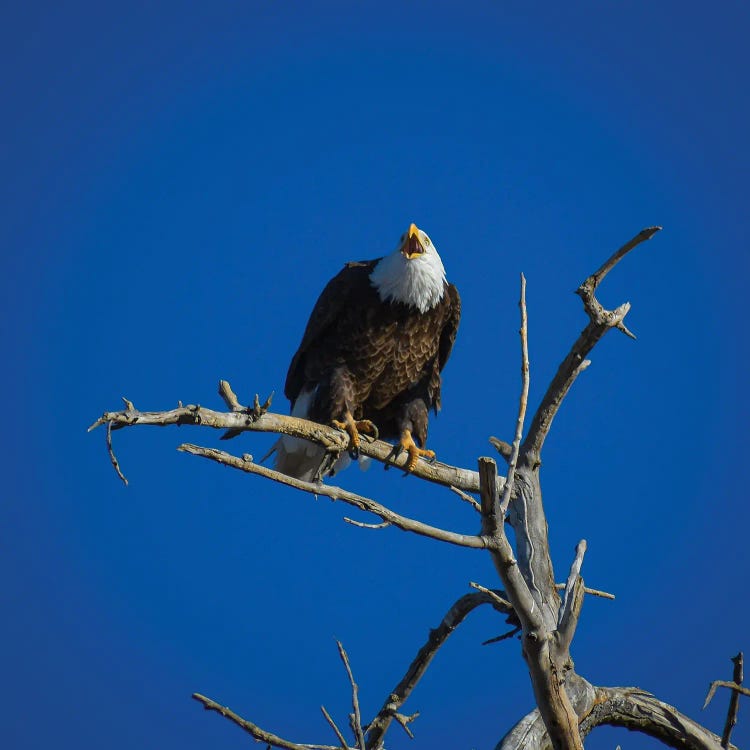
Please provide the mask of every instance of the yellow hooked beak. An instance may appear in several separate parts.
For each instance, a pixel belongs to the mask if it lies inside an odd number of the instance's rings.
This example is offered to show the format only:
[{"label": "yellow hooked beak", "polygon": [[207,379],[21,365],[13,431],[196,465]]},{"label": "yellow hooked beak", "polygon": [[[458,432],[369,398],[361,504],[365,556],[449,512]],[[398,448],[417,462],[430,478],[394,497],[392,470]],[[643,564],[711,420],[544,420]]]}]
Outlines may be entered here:
[{"label": "yellow hooked beak", "polygon": [[411,223],[408,231],[404,236],[403,243],[400,248],[401,253],[408,259],[412,259],[424,253],[425,250],[421,243],[418,227],[413,223]]}]

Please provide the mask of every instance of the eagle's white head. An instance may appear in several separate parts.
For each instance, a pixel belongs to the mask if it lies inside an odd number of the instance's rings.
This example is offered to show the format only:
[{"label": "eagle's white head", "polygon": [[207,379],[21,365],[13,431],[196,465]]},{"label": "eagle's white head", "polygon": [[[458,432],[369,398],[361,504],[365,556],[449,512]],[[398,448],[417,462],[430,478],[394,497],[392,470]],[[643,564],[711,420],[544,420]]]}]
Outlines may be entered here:
[{"label": "eagle's white head", "polygon": [[407,232],[402,235],[397,249],[380,260],[370,275],[371,282],[376,289],[382,301],[400,302],[415,307],[423,313],[435,306],[443,297],[446,279],[445,270],[439,255],[427,234],[412,223]]}]

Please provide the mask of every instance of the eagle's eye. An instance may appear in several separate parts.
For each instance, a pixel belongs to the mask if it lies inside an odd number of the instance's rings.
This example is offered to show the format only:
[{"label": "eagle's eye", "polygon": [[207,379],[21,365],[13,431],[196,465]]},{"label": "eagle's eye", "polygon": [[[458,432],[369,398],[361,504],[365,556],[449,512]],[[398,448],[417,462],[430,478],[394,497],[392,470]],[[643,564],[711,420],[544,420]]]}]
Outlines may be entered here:
[{"label": "eagle's eye", "polygon": [[430,238],[425,235],[424,238],[425,246],[429,246],[431,245],[431,241]]}]

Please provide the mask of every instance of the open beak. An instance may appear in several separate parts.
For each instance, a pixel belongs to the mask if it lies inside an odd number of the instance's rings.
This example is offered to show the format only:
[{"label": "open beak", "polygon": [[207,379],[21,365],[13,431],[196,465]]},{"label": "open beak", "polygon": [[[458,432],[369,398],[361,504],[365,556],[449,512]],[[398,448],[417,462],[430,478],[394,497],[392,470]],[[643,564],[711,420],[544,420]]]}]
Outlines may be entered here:
[{"label": "open beak", "polygon": [[400,249],[401,253],[408,259],[412,259],[424,253],[425,250],[420,241],[418,229],[414,223],[412,223],[409,228],[405,240]]}]

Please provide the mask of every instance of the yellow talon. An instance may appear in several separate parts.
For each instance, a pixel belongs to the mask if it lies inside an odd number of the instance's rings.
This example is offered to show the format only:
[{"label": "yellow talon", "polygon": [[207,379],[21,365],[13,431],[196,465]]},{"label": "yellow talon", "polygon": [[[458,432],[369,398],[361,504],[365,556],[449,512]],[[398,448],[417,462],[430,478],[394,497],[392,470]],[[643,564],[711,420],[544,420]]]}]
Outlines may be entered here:
[{"label": "yellow talon", "polygon": [[395,445],[389,456],[395,460],[403,451],[407,451],[408,457],[403,467],[407,475],[411,473],[416,467],[419,457],[423,457],[431,460],[436,457],[435,451],[419,448],[413,440],[410,430],[404,429],[402,433],[399,443]]},{"label": "yellow talon", "polygon": [[355,421],[350,411],[347,411],[344,416],[344,421],[332,420],[331,425],[345,432],[349,435],[349,444],[347,451],[352,459],[358,458],[361,440],[360,435],[365,435],[376,441],[379,435],[378,430],[374,423],[369,420],[365,420]]}]

